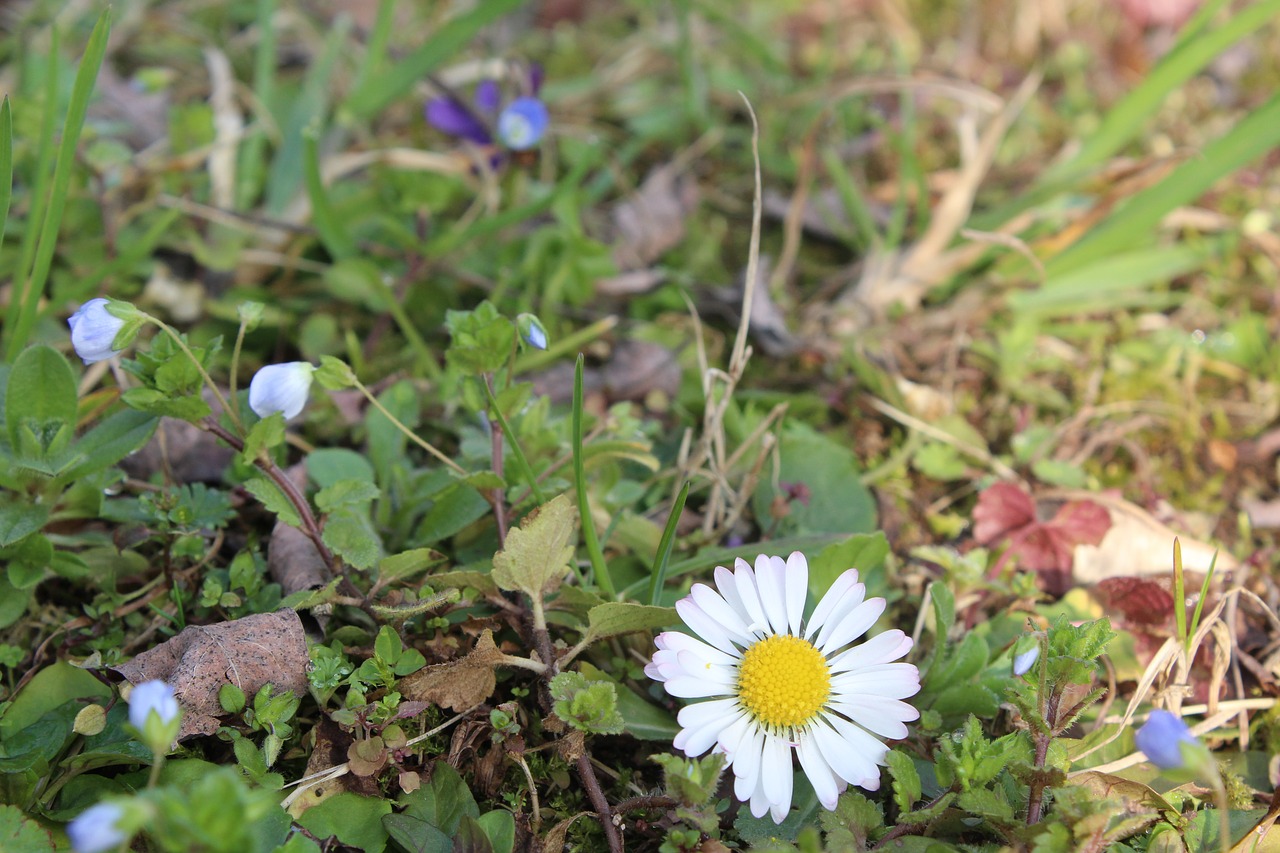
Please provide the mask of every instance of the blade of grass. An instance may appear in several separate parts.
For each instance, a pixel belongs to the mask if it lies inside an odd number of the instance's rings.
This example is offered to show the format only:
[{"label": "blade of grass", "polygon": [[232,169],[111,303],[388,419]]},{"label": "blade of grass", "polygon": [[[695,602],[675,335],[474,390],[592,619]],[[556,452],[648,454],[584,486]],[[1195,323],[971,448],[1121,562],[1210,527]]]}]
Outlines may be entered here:
[{"label": "blade of grass", "polygon": [[[84,123],[88,105],[105,52],[110,29],[110,10],[100,16],[88,41],[73,86],[56,161],[49,202],[41,229],[33,265],[20,298],[16,325],[12,326],[7,344],[7,360],[11,362],[25,345],[32,331],[40,298],[48,277],[68,194],[77,146]],[[51,101],[47,108],[53,109]]]},{"label": "blade of grass", "polygon": [[437,29],[434,34],[398,63],[387,69],[377,71],[352,90],[343,107],[358,119],[368,119],[397,99],[407,95],[415,85],[466,45],[486,26],[521,5],[521,0],[486,0],[470,12],[457,16]]},{"label": "blade of grass", "polygon": [[572,416],[574,478],[585,545],[592,565],[596,583],[605,597],[609,599],[616,599],[616,593],[594,526],[590,512],[589,500],[584,468],[583,443],[583,378],[584,358],[581,352],[576,359]]},{"label": "blade of grass", "polygon": [[1186,161],[1160,182],[1136,194],[1082,239],[1045,262],[1045,273],[1048,278],[1059,276],[1139,243],[1149,241],[1161,219],[1176,207],[1190,203],[1212,187],[1215,182],[1259,158],[1280,144],[1280,95],[1276,95],[1263,106],[1251,112],[1230,131],[1207,145],[1198,157]]},{"label": "blade of grass", "polygon": [[340,16],[329,33],[321,56],[310,68],[300,93],[293,102],[281,127],[282,141],[271,166],[266,189],[266,213],[272,217],[279,217],[304,183],[304,136],[308,128],[321,125],[328,109],[331,83],[337,61],[342,55],[351,22],[349,17]]},{"label": "blade of grass", "polygon": [[236,206],[241,210],[251,207],[262,190],[266,166],[267,129],[261,123],[267,120],[275,95],[275,78],[277,63],[277,51],[276,28],[273,21],[279,0],[259,0],[257,7],[256,29],[258,41],[254,59],[253,91],[255,100],[263,114],[260,118],[259,125],[242,143],[237,172]]},{"label": "blade of grass", "polygon": [[1212,10],[1206,9],[1184,30],[1188,34],[1146,76],[1135,88],[1109,110],[1098,128],[1083,144],[1074,157],[1049,169],[1042,175],[1041,183],[1050,183],[1065,177],[1075,177],[1111,158],[1143,130],[1147,122],[1169,95],[1206,66],[1225,49],[1268,22],[1273,22],[1280,13],[1280,0],[1262,0],[1243,9],[1216,30],[1204,30],[1202,24]]},{"label": "blade of grass", "polygon": [[355,242],[347,232],[345,224],[334,211],[321,176],[318,152],[317,131],[314,126],[303,131],[303,165],[304,179],[311,205],[312,223],[318,232],[321,242],[336,261],[352,257],[357,253]]},{"label": "blade of grass", "polygon": [[356,91],[362,88],[372,73],[382,70],[386,65],[390,37],[393,31],[395,20],[393,13],[396,5],[396,0],[380,0],[373,28],[369,36],[363,62],[359,63],[351,88]]},{"label": "blade of grass", "polygon": [[53,142],[60,82],[59,30],[55,27],[50,29],[50,42],[45,75],[43,97],[44,111],[42,115],[34,183],[30,197],[30,207],[22,239],[19,261],[14,273],[13,295],[6,309],[4,329],[0,329],[8,339],[17,323],[23,302],[21,286],[27,281],[26,275],[31,268],[40,230],[38,224],[43,220],[48,201],[48,192],[53,172],[53,162],[56,152]]},{"label": "blade of grass", "polygon": [[9,99],[7,94],[0,105],[0,244],[2,244],[6,230],[12,192],[12,119]]},{"label": "blade of grass", "polygon": [[854,248],[863,251],[879,246],[881,238],[873,215],[870,208],[842,160],[831,147],[824,147],[819,154],[853,227],[850,237]]},{"label": "blade of grass", "polygon": [[677,526],[687,499],[691,482],[685,481],[672,507],[660,541],[650,575],[649,600],[650,605],[658,605],[661,592],[665,582],[670,555],[674,544]]},{"label": "blade of grass", "polygon": [[1202,246],[1184,246],[1149,248],[1113,255],[1047,280],[1042,286],[1033,290],[1014,292],[1008,298],[1008,305],[1016,315],[1036,318],[1055,317],[1082,313],[1120,310],[1159,294],[1150,293],[1150,288],[1200,268],[1218,247],[1217,242]]}]

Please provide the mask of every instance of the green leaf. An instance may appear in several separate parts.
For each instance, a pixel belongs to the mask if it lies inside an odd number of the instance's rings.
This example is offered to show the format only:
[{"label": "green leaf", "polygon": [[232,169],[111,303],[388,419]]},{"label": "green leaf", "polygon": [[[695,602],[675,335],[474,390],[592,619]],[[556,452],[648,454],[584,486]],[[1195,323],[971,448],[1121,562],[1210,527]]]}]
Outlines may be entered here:
[{"label": "green leaf", "polygon": [[616,692],[617,707],[624,720],[624,730],[632,736],[642,740],[670,742],[681,730],[673,714],[653,704],[633,691],[623,686]]},{"label": "green leaf", "polygon": [[44,504],[10,503],[0,505],[0,547],[6,547],[43,528],[49,517],[49,508]]},{"label": "green leaf", "polygon": [[391,839],[410,853],[453,853],[453,841],[451,837],[422,819],[403,814],[391,814],[383,817],[382,822]]},{"label": "green leaf", "polygon": [[251,461],[257,459],[264,451],[282,444],[285,440],[286,426],[283,414],[279,412],[275,412],[267,417],[260,420],[251,427],[245,439],[243,453],[244,458]]},{"label": "green leaf", "polygon": [[11,109],[7,94],[0,105],[0,244],[2,244],[6,228],[12,193],[12,140],[13,139]]},{"label": "green leaf", "polygon": [[429,548],[418,548],[383,558],[378,564],[378,581],[383,584],[406,579],[445,561],[445,556]]},{"label": "green leaf", "polygon": [[752,499],[757,518],[772,519],[775,498],[779,498],[789,511],[777,522],[778,535],[812,533],[836,533],[843,534],[874,531],[876,515],[874,500],[861,481],[862,472],[855,456],[849,448],[799,423],[789,423],[779,441],[780,465],[777,482],[802,485],[807,489],[807,504],[799,499],[790,500],[773,488],[774,478],[765,477]]},{"label": "green leaf", "polygon": [[588,626],[585,638],[588,642],[631,632],[652,630],[677,624],[680,619],[673,608],[645,605],[629,602],[607,602],[591,608],[588,613]]},{"label": "green leaf", "polygon": [[[17,732],[33,724],[46,714],[73,699],[88,698],[103,701],[111,698],[111,690],[90,673],[63,661],[59,661],[39,671],[19,692],[0,719],[0,739],[7,740]],[[7,597],[0,590],[0,601]]]},{"label": "green leaf", "polygon": [[157,417],[148,413],[125,408],[111,415],[75,441],[74,448],[81,459],[59,477],[65,481],[77,480],[106,469],[145,445],[154,433],[159,421]]},{"label": "green leaf", "polygon": [[197,395],[171,396],[153,388],[137,387],[124,392],[121,398],[125,404],[132,408],[158,416],[165,416],[196,423],[211,413],[210,405]]},{"label": "green leaf", "polygon": [[356,480],[370,483],[374,482],[374,470],[367,458],[360,454],[345,448],[322,448],[309,453],[306,463],[308,475],[320,488],[324,489],[346,480]]},{"label": "green leaf", "polygon": [[506,539],[506,548],[494,555],[492,577],[501,589],[523,591],[535,600],[541,600],[545,594],[553,590],[569,571],[574,552],[575,512],[567,496],[559,495],[524,519],[522,527],[512,528]]},{"label": "green leaf", "polygon": [[68,445],[74,433],[77,413],[77,396],[75,375],[65,357],[49,346],[35,345],[24,350],[14,364],[9,376],[5,402],[5,420],[12,448],[18,455],[43,460],[52,458]]},{"label": "green leaf", "polygon": [[405,808],[404,814],[424,821],[451,836],[465,815],[476,819],[480,814],[472,793],[455,769],[443,761],[436,761],[432,768],[430,782],[413,792],[402,796],[398,803]]},{"label": "green leaf", "polygon": [[556,715],[568,725],[588,733],[601,734],[617,734],[624,731],[624,720],[617,707],[617,689],[611,681],[590,681],[580,672],[562,672],[551,680],[549,687]]},{"label": "green leaf", "polygon": [[[0,810],[0,848],[10,853],[52,853],[55,847],[49,832],[32,819],[26,817],[20,809],[12,805],[1,805]],[[4,108],[7,113],[7,97]]]},{"label": "green leaf", "polygon": [[373,525],[367,514],[355,512],[349,509],[341,509],[327,516],[321,538],[329,548],[351,565],[359,569],[366,570],[372,568],[383,555],[380,535]]},{"label": "green leaf", "polygon": [[0,575],[0,628],[5,628],[11,625],[24,615],[33,592],[29,590],[18,590],[8,579],[7,573]]},{"label": "green leaf", "polygon": [[492,847],[493,853],[512,853],[515,845],[515,822],[512,813],[503,809],[496,809],[480,816],[476,821],[477,825],[481,828]]},{"label": "green leaf", "polygon": [[490,510],[490,504],[477,492],[465,483],[455,481],[431,497],[434,502],[419,524],[416,533],[418,541],[424,543],[437,542],[456,534],[487,514]]},{"label": "green leaf", "polygon": [[335,837],[344,844],[369,853],[381,853],[385,849],[388,836],[383,820],[392,810],[392,803],[379,797],[368,797],[343,791],[306,810],[296,821],[320,840]]},{"label": "green leaf", "polygon": [[868,596],[872,595],[871,587],[877,576],[876,570],[882,566],[890,550],[888,541],[884,533],[878,531],[874,533],[857,534],[826,546],[816,556],[809,559],[809,589],[816,601],[822,597],[838,577],[851,568],[858,568],[860,581],[868,585]]},{"label": "green leaf", "polygon": [[295,527],[301,527],[301,519],[296,508],[274,482],[262,476],[255,476],[244,483],[244,488],[256,497],[263,505],[267,509],[277,515],[279,519],[285,523]]},{"label": "green leaf", "polygon": [[902,813],[909,812],[914,804],[920,800],[922,792],[922,783],[913,761],[909,756],[898,750],[890,750],[886,755],[886,762],[893,780],[894,802]]},{"label": "green leaf", "polygon": [[316,506],[323,512],[331,512],[342,507],[366,505],[381,496],[381,490],[371,482],[359,480],[342,480],[321,490],[315,497]]}]

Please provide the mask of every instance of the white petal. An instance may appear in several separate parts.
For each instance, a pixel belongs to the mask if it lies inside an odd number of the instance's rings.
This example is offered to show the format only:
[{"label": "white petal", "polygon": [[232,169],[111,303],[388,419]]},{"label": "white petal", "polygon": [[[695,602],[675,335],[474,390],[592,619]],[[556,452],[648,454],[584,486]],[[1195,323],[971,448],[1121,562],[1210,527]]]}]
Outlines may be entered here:
[{"label": "white petal", "polygon": [[742,646],[750,645],[754,639],[740,615],[720,594],[705,584],[696,583],[691,588],[690,595],[702,611],[717,622],[730,639]]},{"label": "white petal", "polygon": [[300,414],[305,405],[313,378],[314,366],[307,362],[292,362],[282,364],[268,365],[260,369],[251,380],[249,390],[249,406],[260,417],[265,418],[276,412],[281,412],[287,421]]},{"label": "white petal", "polygon": [[664,688],[668,694],[682,698],[705,698],[729,695],[733,692],[737,679],[737,667],[723,667],[701,661],[691,652],[683,651],[678,653],[680,673],[669,676],[664,683]]},{"label": "white petal", "polygon": [[[876,758],[887,752],[887,748],[868,734],[857,729],[863,737],[851,740],[830,726],[839,718],[827,718],[827,722],[819,722],[810,729],[819,750],[833,771],[848,783],[864,787],[873,778],[878,781],[879,774],[875,764]],[[844,723],[847,728],[856,728],[850,723]]]},{"label": "white petal", "polygon": [[753,618],[747,609],[738,590],[732,571],[722,566],[717,566],[714,571],[716,589],[739,617],[749,632],[753,630],[751,625]]},{"label": "white petal", "polygon": [[825,640],[820,639],[818,646],[824,655],[833,653],[864,634],[879,618],[886,608],[887,602],[882,598],[876,597],[865,601],[843,619]]},{"label": "white petal", "polygon": [[[832,631],[836,630],[845,618],[864,602],[866,590],[864,584],[858,583],[842,587],[839,595],[832,599],[839,581],[837,581],[815,610],[815,617],[810,621],[821,628],[815,644],[821,646]],[[819,622],[818,613],[829,600],[830,604]]]},{"label": "white petal", "polygon": [[750,565],[743,558],[738,558],[735,562],[734,583],[745,608],[750,617],[749,624],[758,637],[768,632],[768,620],[761,603],[756,577]]},{"label": "white petal", "polygon": [[828,708],[849,718],[854,722],[878,736],[895,740],[905,738],[908,732],[905,722],[919,719],[919,710],[904,702],[879,696],[867,695],[855,695],[842,698],[829,703]]},{"label": "white petal", "polygon": [[760,594],[762,605],[772,633],[786,633],[787,627],[785,602],[782,575],[786,565],[779,560],[783,572],[779,572],[768,555],[759,555],[756,560],[755,567],[756,584]]},{"label": "white petal", "polygon": [[766,737],[757,726],[751,724],[746,731],[733,755],[732,769],[735,776],[734,787],[735,795],[739,800],[746,801],[756,792],[760,782],[760,771],[762,763],[762,754]]},{"label": "white petal", "polygon": [[674,746],[690,756],[702,755],[716,743],[721,733],[733,723],[742,714],[734,699],[721,699],[688,705],[680,711],[677,720],[683,728],[674,739]]},{"label": "white petal", "polygon": [[919,673],[914,665],[902,663],[891,663],[868,667],[851,672],[843,673],[832,678],[832,691],[837,694],[871,694],[894,699],[904,699],[916,694],[920,690]]},{"label": "white petal", "polygon": [[713,618],[708,615],[690,596],[677,601],[675,606],[678,613],[687,626],[706,642],[725,653],[730,654],[735,648],[728,635]]},{"label": "white petal", "polygon": [[802,553],[795,551],[787,558],[785,574],[787,616],[790,633],[799,637],[801,631],[805,601],[807,596],[809,572],[806,559]]},{"label": "white petal", "polygon": [[846,650],[830,660],[830,668],[834,674],[869,666],[892,662],[904,656],[913,646],[913,641],[899,629],[891,629],[875,636],[863,643]]},{"label": "white petal", "polygon": [[840,792],[835,774],[822,756],[814,738],[810,736],[802,736],[796,750],[801,766],[814,789],[816,795],[823,806],[829,810],[834,810]]},{"label": "white petal", "polygon": [[791,747],[785,739],[766,734],[762,760],[762,784],[765,795],[776,816],[776,809],[781,806],[784,816],[790,806],[792,794],[792,772]]}]

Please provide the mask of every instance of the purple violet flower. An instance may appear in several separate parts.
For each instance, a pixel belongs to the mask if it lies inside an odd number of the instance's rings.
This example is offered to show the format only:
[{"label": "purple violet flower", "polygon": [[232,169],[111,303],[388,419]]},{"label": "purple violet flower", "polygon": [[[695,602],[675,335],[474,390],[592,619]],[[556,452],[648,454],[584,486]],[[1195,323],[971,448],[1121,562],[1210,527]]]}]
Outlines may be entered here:
[{"label": "purple violet flower", "polygon": [[517,96],[507,101],[498,82],[490,79],[480,81],[476,86],[469,106],[456,97],[446,95],[428,101],[425,107],[426,122],[438,130],[456,138],[484,146],[497,143],[513,151],[523,151],[535,147],[544,135],[549,124],[549,116],[546,106],[537,96],[544,76],[541,67],[535,64],[528,67],[522,78],[517,80]]}]

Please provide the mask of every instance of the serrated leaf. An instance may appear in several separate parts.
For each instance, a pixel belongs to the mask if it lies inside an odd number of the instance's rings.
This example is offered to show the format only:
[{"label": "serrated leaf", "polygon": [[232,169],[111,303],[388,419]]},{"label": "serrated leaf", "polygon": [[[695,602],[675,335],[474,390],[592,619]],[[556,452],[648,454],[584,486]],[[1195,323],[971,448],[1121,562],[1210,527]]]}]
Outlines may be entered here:
[{"label": "serrated leaf", "polygon": [[588,626],[585,639],[590,642],[612,636],[638,631],[651,630],[671,626],[680,620],[674,608],[645,605],[629,602],[608,602],[592,607],[588,613]]},{"label": "serrated leaf", "polygon": [[921,780],[912,760],[908,755],[897,750],[890,750],[885,757],[893,782],[894,801],[902,813],[909,812],[914,804],[921,798],[922,790]]},{"label": "serrated leaf", "polygon": [[445,560],[445,556],[429,548],[418,548],[383,558],[378,564],[378,580],[383,584],[405,579],[429,569]]},{"label": "serrated leaf", "polygon": [[277,515],[278,519],[294,527],[301,527],[301,519],[297,510],[294,506],[274,482],[261,476],[255,476],[244,483],[244,488],[256,497],[263,505],[267,509]]},{"label": "serrated leaf", "polygon": [[243,456],[249,460],[254,460],[265,450],[279,445],[284,442],[286,429],[284,415],[280,412],[276,412],[260,420],[251,427],[244,442]]},{"label": "serrated leaf", "polygon": [[522,591],[538,600],[555,588],[567,573],[574,553],[575,511],[567,496],[559,495],[525,519],[522,527],[512,528],[508,534],[505,548],[494,556],[492,577],[501,589]]},{"label": "serrated leaf", "polygon": [[380,538],[367,515],[354,512],[348,509],[340,509],[327,518],[322,535],[323,542],[345,561],[358,569],[366,570],[373,567],[383,555]]},{"label": "serrated leaf", "polygon": [[381,497],[381,490],[371,482],[356,480],[342,480],[320,490],[315,497],[316,506],[323,512],[331,512],[341,507],[367,504]]},{"label": "serrated leaf", "polygon": [[297,610],[302,610],[311,608],[334,601],[341,597],[337,590],[342,578],[333,578],[325,587],[315,590],[301,590],[286,597],[280,603],[280,607],[287,607]]}]

